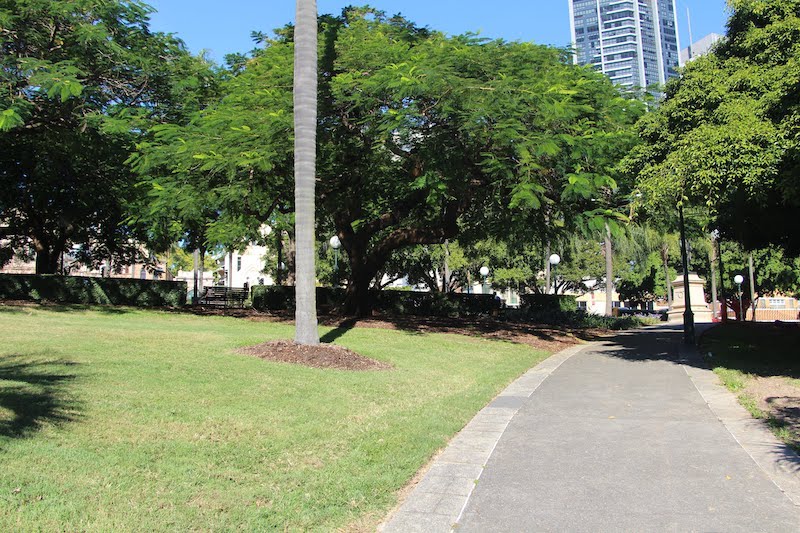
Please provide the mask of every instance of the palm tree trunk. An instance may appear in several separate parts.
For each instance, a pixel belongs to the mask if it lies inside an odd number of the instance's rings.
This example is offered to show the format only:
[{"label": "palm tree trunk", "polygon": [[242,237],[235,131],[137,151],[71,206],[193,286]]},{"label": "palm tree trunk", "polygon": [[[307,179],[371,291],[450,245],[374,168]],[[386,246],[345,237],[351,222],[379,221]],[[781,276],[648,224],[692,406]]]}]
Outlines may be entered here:
[{"label": "palm tree trunk", "polygon": [[295,194],[296,262],[296,342],[300,344],[319,344],[319,335],[317,327],[316,301],[315,250],[314,242],[315,226],[316,131],[317,123],[317,11],[316,0],[297,0],[296,5],[294,92],[295,158]]}]

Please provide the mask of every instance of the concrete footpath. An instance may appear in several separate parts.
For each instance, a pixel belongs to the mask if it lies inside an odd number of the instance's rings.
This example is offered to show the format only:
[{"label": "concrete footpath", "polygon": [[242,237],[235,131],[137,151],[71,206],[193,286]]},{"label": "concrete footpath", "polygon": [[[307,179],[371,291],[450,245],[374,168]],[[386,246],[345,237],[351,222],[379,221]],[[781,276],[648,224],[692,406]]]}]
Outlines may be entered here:
[{"label": "concrete footpath", "polygon": [[680,330],[666,326],[619,335],[611,340],[557,354],[524,375],[486,407],[447,447],[393,517],[383,527],[384,531],[610,531],[800,531],[800,458],[776,440],[759,421],[754,421],[718,383],[714,375],[683,353]]}]

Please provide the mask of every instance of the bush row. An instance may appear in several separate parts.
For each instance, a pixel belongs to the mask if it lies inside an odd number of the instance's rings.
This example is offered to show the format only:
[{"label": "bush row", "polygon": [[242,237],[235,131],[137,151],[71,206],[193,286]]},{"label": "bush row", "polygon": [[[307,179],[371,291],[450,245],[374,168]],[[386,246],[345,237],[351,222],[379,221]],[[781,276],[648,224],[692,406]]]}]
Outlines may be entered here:
[{"label": "bush row", "polygon": [[504,318],[510,322],[559,326],[565,326],[586,329],[597,329],[624,330],[637,328],[647,325],[653,325],[659,323],[661,319],[648,317],[634,316],[612,317],[597,315],[576,310],[567,311],[547,309],[532,310],[523,308],[516,310],[507,310],[504,314]]},{"label": "bush row", "polygon": [[[400,291],[386,290],[372,293],[374,309],[387,314],[444,317],[475,316],[490,314],[499,307],[493,296],[484,294],[465,294],[451,293],[447,294],[424,292]],[[257,285],[252,288],[251,299],[253,308],[260,311],[272,311],[295,310],[295,295],[293,286],[267,286]],[[317,287],[317,305],[322,312],[340,307],[345,301],[345,290],[339,288]]]},{"label": "bush row", "polygon": [[559,311],[569,312],[577,310],[577,297],[573,295],[534,294],[525,294],[521,296],[522,308],[534,311],[554,310]]},{"label": "bush row", "polygon": [[187,286],[186,282],[176,282],[130,279],[69,276],[0,274],[0,299],[46,301],[62,303],[120,305],[142,307],[178,307],[186,304]]}]

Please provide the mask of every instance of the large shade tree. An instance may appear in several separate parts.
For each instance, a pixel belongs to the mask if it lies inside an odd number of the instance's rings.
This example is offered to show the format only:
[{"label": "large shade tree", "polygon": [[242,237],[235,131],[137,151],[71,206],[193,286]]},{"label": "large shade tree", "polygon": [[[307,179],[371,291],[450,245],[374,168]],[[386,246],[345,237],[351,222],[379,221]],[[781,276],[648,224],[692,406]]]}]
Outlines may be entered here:
[{"label": "large shade tree", "polygon": [[[623,96],[600,74],[571,65],[567,51],[532,44],[482,40],[474,36],[449,37],[368,8],[348,8],[338,17],[324,16],[319,19],[320,39],[317,139],[317,194],[321,235],[337,234],[347,257],[347,313],[365,314],[370,312],[370,287],[394,254],[410,246],[439,244],[467,232],[473,241],[487,235],[507,235],[513,226],[532,243],[542,243],[578,225],[578,218],[614,224],[619,215],[596,201],[620,189],[605,161],[612,148],[631,142],[629,115],[639,106]],[[140,161],[160,159],[164,164],[147,173],[152,192],[190,171],[202,175],[194,182],[206,182],[219,190],[213,197],[233,199],[228,203],[218,202],[220,215],[231,217],[258,202],[263,207],[258,222],[269,222],[269,206],[276,205],[301,213],[301,205],[292,205],[291,176],[291,90],[290,77],[295,31],[283,30],[237,72],[220,104],[197,115],[188,127],[173,127],[140,151]]]},{"label": "large shade tree", "polygon": [[49,0],[8,0],[0,3],[0,238],[5,238],[12,248],[35,253],[37,273],[55,273],[61,254],[75,245],[80,245],[86,261],[114,256],[128,262],[136,248],[127,245],[138,237],[125,223],[127,204],[137,196],[132,173],[125,163],[136,139],[151,119],[177,121],[197,108],[196,97],[206,91],[208,67],[201,59],[192,58],[176,38],[150,31],[148,26],[149,6],[134,0],[78,0],[69,2]]}]

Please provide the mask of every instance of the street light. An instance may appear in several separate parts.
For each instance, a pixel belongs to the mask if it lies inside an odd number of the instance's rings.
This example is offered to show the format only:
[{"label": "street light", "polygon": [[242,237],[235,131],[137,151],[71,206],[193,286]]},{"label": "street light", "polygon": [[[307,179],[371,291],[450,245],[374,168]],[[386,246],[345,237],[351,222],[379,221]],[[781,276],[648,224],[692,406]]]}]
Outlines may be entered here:
[{"label": "street light", "polygon": [[556,266],[561,263],[561,257],[557,254],[552,254],[548,259],[551,266],[551,270],[553,279],[553,295],[557,294],[557,281],[555,273]]},{"label": "street light", "polygon": [[486,283],[486,279],[490,273],[490,269],[486,266],[482,266],[479,271],[483,279],[483,292],[486,293],[485,287]]},{"label": "street light", "polygon": [[694,314],[691,307],[691,300],[689,278],[689,267],[683,203],[681,202],[679,206],[679,227],[681,246],[681,255],[683,267],[685,309],[683,318],[684,326],[684,343],[688,345],[694,345],[696,337],[695,333]]},{"label": "street light", "polygon": [[742,321],[744,320],[744,312],[742,304],[742,290],[741,286],[744,281],[744,277],[741,275],[735,275],[734,280],[738,287],[739,312],[739,320]]},{"label": "street light", "polygon": [[341,242],[338,236],[334,235],[329,240],[330,245],[334,250],[335,265],[334,266],[334,286],[338,285],[338,261],[339,249],[341,246]]}]

